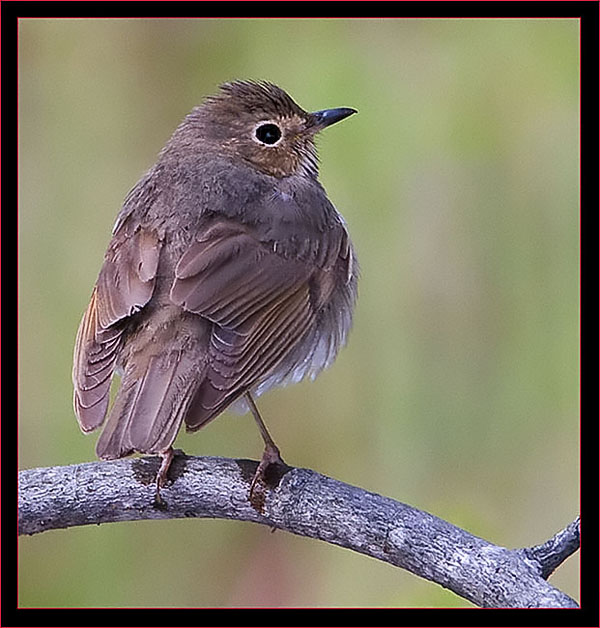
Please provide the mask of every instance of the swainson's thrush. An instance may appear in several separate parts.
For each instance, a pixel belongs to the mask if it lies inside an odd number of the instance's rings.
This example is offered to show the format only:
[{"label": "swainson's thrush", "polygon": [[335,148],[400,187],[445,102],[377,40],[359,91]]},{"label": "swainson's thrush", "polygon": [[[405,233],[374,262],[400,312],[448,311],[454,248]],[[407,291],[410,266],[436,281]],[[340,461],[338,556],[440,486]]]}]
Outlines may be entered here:
[{"label": "swainson's thrush", "polygon": [[157,478],[157,490],[164,483],[173,454],[172,446],[183,420],[188,431],[198,430],[237,400],[247,403],[259,425],[266,447],[252,485],[261,478],[270,463],[282,460],[258,413],[253,398],[272,387],[314,376],[333,362],[350,329],[356,294],[358,267],[345,223],[319,182],[314,136],[322,129],[355,113],[353,108],[337,108],[308,113],[298,106],[285,91],[268,82],[237,81],[228,83],[185,118],[160,153],[156,163],[128,194],[116,222],[100,273],[77,334],[73,372],[75,411],[83,432],[95,430],[106,420],[112,374],[121,374],[121,384],[96,448],[99,458],[117,459],[135,452],[160,454],[163,460]]}]

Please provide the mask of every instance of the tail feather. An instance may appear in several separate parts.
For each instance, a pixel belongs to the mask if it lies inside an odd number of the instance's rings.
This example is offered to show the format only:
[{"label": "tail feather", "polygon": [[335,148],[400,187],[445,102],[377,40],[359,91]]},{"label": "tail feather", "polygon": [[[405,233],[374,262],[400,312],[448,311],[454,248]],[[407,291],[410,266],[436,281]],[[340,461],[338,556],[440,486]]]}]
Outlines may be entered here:
[{"label": "tail feather", "polygon": [[122,382],[105,427],[97,443],[96,452],[100,458],[110,459],[123,457],[135,451],[146,453],[157,453],[168,449],[175,439],[201,379],[197,364],[180,352],[175,352],[165,356],[152,356],[148,361],[147,366],[141,377],[135,373],[133,368],[125,370]]}]

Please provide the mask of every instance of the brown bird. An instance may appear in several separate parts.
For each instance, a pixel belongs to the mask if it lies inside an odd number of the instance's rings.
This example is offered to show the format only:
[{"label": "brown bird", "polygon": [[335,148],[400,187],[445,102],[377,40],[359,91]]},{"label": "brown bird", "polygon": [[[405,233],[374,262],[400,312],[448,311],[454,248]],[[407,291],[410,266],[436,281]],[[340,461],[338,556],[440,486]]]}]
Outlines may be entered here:
[{"label": "brown bird", "polygon": [[252,398],[273,387],[315,376],[333,362],[350,329],[357,288],[358,267],[345,223],[319,182],[315,134],[356,111],[345,107],[307,113],[285,91],[268,82],[237,81],[225,84],[184,119],[160,153],[156,163],[129,193],[117,218],[99,276],[77,334],[73,372],[75,411],[82,431],[91,432],[103,424],[108,410],[112,374],[121,375],[120,386],[95,451],[101,459],[115,459],[137,452],[159,454],[163,459],[157,478],[157,496],[173,456],[172,445],[184,420],[188,431],[197,431],[238,399],[252,411],[265,442],[265,450],[251,487],[262,477],[269,464],[283,462]]}]

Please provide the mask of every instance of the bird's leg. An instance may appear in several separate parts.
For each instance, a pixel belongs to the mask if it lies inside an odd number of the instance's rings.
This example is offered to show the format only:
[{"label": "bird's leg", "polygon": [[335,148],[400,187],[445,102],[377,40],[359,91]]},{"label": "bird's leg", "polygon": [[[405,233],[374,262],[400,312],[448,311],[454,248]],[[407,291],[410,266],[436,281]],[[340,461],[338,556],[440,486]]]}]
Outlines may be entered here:
[{"label": "bird's leg", "polygon": [[269,433],[250,392],[247,392],[245,395],[251,411],[257,424],[264,442],[265,446],[264,452],[251,483],[250,494],[251,501],[257,483],[265,484],[266,479],[265,474],[269,466],[274,465],[280,465],[287,468],[287,466],[281,457],[280,452]]},{"label": "bird's leg", "polygon": [[155,502],[164,507],[164,502],[160,494],[161,487],[165,486],[169,469],[174,456],[174,449],[170,446],[169,448],[158,453],[161,458],[161,463],[156,478],[156,483]]},{"label": "bird's leg", "polygon": [[279,455],[279,449],[278,449],[269,433],[250,392],[246,392],[246,399],[260,431],[262,437],[265,444],[265,452],[269,451],[275,454],[276,458],[272,462],[283,462]]}]

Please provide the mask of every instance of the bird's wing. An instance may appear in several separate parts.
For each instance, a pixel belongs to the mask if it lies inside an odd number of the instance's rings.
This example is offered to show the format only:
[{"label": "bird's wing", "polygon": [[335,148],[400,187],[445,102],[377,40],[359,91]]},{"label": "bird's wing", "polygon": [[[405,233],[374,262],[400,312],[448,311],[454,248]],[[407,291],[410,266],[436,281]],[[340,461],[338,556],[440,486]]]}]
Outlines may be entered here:
[{"label": "bird's wing", "polygon": [[110,384],[120,346],[125,320],[147,304],[153,294],[162,240],[152,231],[139,228],[135,230],[121,229],[113,238],[88,306],[80,324],[75,345],[73,371],[74,395],[74,407],[81,428],[85,433],[96,429],[104,420],[108,406]]},{"label": "bird's wing", "polygon": [[172,301],[187,310],[205,317],[214,323],[209,348],[208,370],[196,394],[194,405],[185,419],[188,430],[194,430],[216,416],[228,405],[276,367],[279,361],[298,343],[314,321],[316,314],[311,292],[311,266],[302,261],[281,255],[239,225],[219,221],[184,253],[176,267],[176,275],[171,292]]}]

